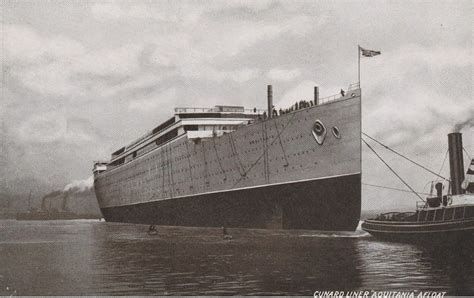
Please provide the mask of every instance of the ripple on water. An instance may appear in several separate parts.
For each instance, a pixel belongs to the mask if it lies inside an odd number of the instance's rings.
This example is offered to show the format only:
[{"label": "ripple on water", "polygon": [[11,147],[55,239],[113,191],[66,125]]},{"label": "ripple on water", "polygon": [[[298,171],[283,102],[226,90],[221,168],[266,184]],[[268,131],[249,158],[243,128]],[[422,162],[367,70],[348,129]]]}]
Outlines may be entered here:
[{"label": "ripple on water", "polygon": [[141,225],[113,224],[102,222],[81,221],[32,223],[12,221],[0,224],[0,295],[8,295],[16,290],[18,295],[72,295],[76,294],[121,295],[310,295],[316,290],[359,290],[441,289],[453,293],[472,293],[474,284],[472,257],[450,259],[444,255],[438,255],[411,245],[380,242],[359,229],[355,232],[280,231],[228,229],[233,237],[233,241],[223,241],[221,229],[165,227],[158,227],[158,235],[152,236],[147,234],[147,226]]}]

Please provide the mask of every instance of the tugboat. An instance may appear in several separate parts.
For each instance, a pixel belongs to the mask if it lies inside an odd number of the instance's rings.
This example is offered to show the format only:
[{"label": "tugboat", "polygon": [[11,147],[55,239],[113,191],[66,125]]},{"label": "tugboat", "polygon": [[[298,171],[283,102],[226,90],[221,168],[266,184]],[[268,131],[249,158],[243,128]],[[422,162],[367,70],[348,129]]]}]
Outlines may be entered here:
[{"label": "tugboat", "polygon": [[450,170],[450,177],[447,194],[443,194],[443,184],[439,182],[435,184],[436,195],[427,197],[425,201],[417,203],[415,212],[392,212],[382,214],[373,219],[366,220],[362,225],[363,230],[382,240],[398,242],[405,242],[424,245],[437,246],[456,245],[461,244],[474,245],[474,159],[472,159],[465,178],[464,175],[462,133],[456,132],[448,135]]},{"label": "tugboat", "polygon": [[[67,192],[64,193],[60,191],[55,191],[43,197],[41,207],[40,209],[31,207],[31,192],[28,203],[29,209],[25,212],[20,212],[16,214],[16,220],[64,220],[87,219],[97,219],[98,216],[90,214],[77,214],[68,210],[67,206],[68,194]],[[51,199],[57,196],[62,196],[62,205],[60,209],[51,207]],[[49,199],[49,207],[47,202]]]}]

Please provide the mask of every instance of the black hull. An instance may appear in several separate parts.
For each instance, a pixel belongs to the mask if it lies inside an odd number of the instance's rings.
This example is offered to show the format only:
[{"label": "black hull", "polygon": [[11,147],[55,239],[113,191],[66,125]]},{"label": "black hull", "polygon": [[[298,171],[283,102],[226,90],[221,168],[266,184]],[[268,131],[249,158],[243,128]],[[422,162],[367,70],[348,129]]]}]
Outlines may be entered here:
[{"label": "black hull", "polygon": [[361,203],[360,174],[331,178],[274,185],[223,192],[198,195],[124,206],[101,208],[102,213],[106,221],[144,224],[213,227],[265,228],[326,230],[339,231],[354,231],[359,223]]},{"label": "black hull", "polygon": [[468,219],[466,220],[450,221],[433,223],[405,222],[385,222],[368,220],[362,224],[362,229],[371,234],[378,239],[386,241],[411,243],[416,244],[434,246],[461,246],[474,244],[474,219]]}]

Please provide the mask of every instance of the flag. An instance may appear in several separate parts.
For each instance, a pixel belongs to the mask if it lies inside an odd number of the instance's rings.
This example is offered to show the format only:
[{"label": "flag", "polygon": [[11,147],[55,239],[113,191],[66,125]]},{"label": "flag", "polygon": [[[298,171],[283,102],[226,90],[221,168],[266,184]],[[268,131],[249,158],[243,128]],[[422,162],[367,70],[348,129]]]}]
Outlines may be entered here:
[{"label": "flag", "polygon": [[372,57],[378,55],[382,54],[381,53],[380,51],[376,51],[370,50],[365,49],[359,46],[359,48],[363,56],[368,57]]},{"label": "flag", "polygon": [[467,171],[465,179],[461,185],[463,189],[471,193],[474,193],[474,159],[472,159],[469,167]]}]

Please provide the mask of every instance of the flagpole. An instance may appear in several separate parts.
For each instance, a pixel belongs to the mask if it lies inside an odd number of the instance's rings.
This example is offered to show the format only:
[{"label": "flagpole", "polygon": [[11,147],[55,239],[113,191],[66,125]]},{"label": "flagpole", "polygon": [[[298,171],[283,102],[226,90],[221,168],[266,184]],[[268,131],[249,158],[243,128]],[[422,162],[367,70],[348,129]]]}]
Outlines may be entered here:
[{"label": "flagpole", "polygon": [[358,75],[359,89],[360,87],[360,45],[358,45]]}]

